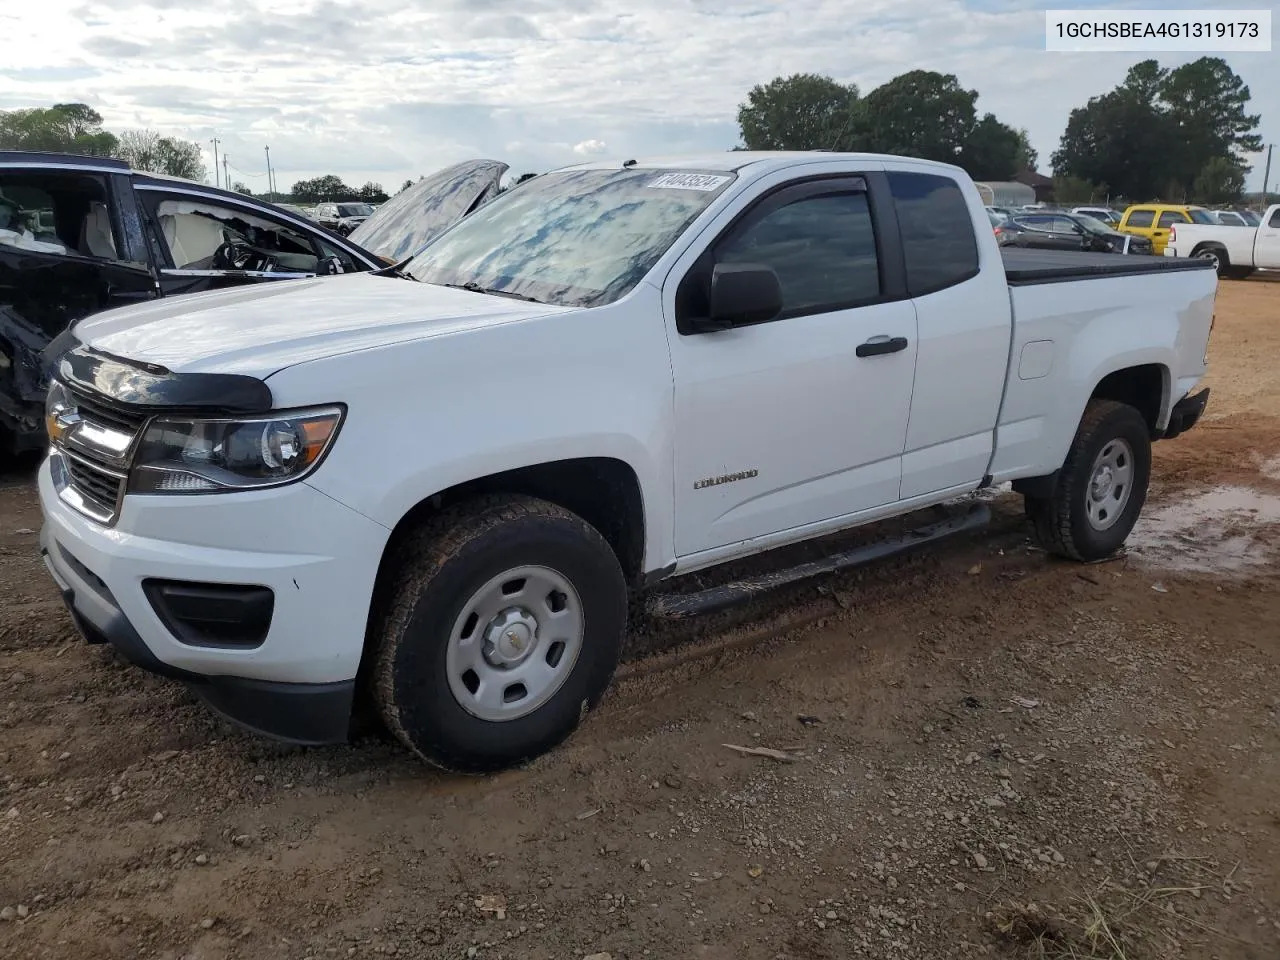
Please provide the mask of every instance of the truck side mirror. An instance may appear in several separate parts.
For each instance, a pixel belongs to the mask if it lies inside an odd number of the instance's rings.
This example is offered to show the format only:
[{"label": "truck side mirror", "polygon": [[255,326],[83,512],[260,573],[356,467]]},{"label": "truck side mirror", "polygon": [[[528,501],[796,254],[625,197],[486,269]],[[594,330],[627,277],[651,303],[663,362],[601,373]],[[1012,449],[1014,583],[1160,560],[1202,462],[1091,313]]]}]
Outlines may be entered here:
[{"label": "truck side mirror", "polygon": [[706,331],[728,329],[733,327],[771,321],[781,313],[783,304],[781,284],[775,271],[768,266],[748,263],[715,264],[711,279],[709,316],[707,321],[695,324]]}]

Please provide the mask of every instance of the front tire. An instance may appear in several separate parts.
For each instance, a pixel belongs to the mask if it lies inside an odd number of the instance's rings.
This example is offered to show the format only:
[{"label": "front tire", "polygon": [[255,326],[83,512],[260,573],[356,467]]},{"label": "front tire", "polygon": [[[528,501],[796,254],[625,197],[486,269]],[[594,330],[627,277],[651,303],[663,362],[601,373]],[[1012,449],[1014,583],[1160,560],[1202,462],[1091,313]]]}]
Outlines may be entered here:
[{"label": "front tire", "polygon": [[1134,526],[1144,504],[1150,479],[1151,445],[1149,429],[1143,416],[1134,407],[1110,400],[1091,400],[1088,404],[1051,497],[1026,497],[1026,510],[1039,543],[1051,553],[1081,562],[1109,557],[1122,546]]},{"label": "front tire", "polygon": [[389,598],[378,624],[371,679],[378,711],[391,732],[421,759],[455,772],[482,773],[516,765],[548,751],[565,740],[603,696],[619,659],[626,619],[627,590],[618,559],[600,533],[575,514],[548,502],[527,497],[491,496],[447,509],[406,538],[392,560]]}]

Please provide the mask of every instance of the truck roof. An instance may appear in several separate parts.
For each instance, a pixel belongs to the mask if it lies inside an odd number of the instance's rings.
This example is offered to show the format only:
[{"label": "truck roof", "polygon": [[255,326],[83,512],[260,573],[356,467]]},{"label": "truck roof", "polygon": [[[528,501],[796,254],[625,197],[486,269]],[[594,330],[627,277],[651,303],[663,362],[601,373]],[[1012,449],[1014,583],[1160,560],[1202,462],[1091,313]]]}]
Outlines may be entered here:
[{"label": "truck roof", "polygon": [[[906,162],[953,172],[961,170],[956,165],[896,155],[868,153],[814,150],[810,151],[727,151],[695,154],[640,157],[626,164],[637,168],[694,170],[712,172],[736,172],[749,167],[755,172],[763,173],[809,163],[836,161]],[[559,169],[618,169],[622,164],[617,160],[594,160],[566,166]]]},{"label": "truck roof", "polygon": [[50,152],[0,150],[0,165],[16,164],[38,166],[55,166],[106,169],[127,171],[131,168],[126,161],[114,158],[86,156],[66,153]]}]

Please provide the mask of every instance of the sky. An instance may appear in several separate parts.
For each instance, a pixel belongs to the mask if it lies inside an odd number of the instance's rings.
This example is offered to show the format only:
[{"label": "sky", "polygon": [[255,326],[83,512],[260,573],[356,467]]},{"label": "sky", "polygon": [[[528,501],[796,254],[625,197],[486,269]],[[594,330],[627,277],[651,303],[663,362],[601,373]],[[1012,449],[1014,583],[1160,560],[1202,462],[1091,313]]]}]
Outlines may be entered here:
[{"label": "sky", "polygon": [[[372,180],[388,188],[462,159],[482,157],[506,161],[514,174],[542,171],[589,157],[628,158],[730,149],[738,142],[737,109],[751,87],[781,75],[811,71],[856,84],[863,93],[909,69],[955,73],[964,87],[979,91],[978,109],[1028,131],[1045,173],[1071,109],[1118,84],[1130,65],[1151,55],[1132,53],[1051,53],[1044,50],[1044,7],[1235,9],[1263,4],[1206,0],[1030,3],[1018,0],[235,0],[45,0],[0,5],[0,35],[6,38],[0,65],[0,110],[80,100],[98,109],[110,130],[147,127],[202,143],[212,175],[211,137],[228,158],[231,179],[265,191],[266,145],[282,189],[301,179],[334,172],[353,185]],[[1220,53],[1250,87],[1265,143],[1280,140],[1280,56],[1274,53]],[[1198,53],[1155,54],[1166,67],[1198,57]],[[1257,156],[1247,187],[1261,186],[1263,157]],[[1280,181],[1280,157],[1276,157],[1270,180]]]}]

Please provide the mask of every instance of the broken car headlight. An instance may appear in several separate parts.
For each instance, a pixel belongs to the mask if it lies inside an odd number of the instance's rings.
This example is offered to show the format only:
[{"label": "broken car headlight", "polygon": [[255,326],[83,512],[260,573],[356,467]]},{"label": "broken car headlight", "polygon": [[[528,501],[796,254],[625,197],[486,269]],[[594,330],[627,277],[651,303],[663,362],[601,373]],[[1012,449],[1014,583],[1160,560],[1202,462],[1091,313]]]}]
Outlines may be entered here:
[{"label": "broken car headlight", "polygon": [[344,412],[343,407],[329,406],[268,415],[260,418],[228,419],[158,418],[150,422],[135,457],[129,483],[129,493],[210,493],[276,486],[300,480],[316,468],[336,437]]}]

